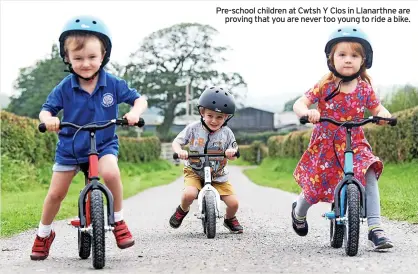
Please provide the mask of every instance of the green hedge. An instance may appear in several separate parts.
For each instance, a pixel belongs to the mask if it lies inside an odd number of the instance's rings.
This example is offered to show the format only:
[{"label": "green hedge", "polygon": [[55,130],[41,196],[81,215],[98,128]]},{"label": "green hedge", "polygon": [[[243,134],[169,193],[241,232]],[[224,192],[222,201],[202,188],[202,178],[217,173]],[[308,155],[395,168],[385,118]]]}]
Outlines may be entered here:
[{"label": "green hedge", "polygon": [[[366,137],[372,147],[374,154],[386,161],[393,162],[398,162],[409,161],[418,158],[418,107],[398,112],[393,114],[398,118],[398,122],[395,127],[387,126],[367,125],[364,129]],[[268,139],[268,147],[269,155],[273,157],[288,157],[299,158],[307,148],[310,140],[312,130],[293,132],[284,136],[273,136]]]},{"label": "green hedge", "polygon": [[238,144],[243,145],[249,145],[253,143],[255,141],[260,141],[264,143],[267,143],[268,139],[272,136],[283,135],[285,134],[279,134],[278,132],[274,131],[267,131],[269,132],[249,133],[239,133],[235,134],[235,137]]},{"label": "green hedge", "polygon": [[[38,120],[33,119],[16,115],[5,111],[1,111],[1,153],[8,156],[13,159],[17,160],[21,160],[36,164],[45,161],[52,162],[54,159],[57,139],[57,134],[49,132],[45,133],[40,133],[37,128],[39,123]],[[124,161],[136,163],[137,162],[145,162],[158,159],[161,151],[160,141],[157,137],[141,138],[136,138],[120,137],[120,159]]]},{"label": "green hedge", "polygon": [[[240,156],[244,160],[252,164],[260,164],[264,158],[268,157],[268,150],[266,146],[260,141],[255,141],[250,145],[241,145],[239,146]],[[258,151],[260,151],[260,158],[258,163],[257,160]]]}]

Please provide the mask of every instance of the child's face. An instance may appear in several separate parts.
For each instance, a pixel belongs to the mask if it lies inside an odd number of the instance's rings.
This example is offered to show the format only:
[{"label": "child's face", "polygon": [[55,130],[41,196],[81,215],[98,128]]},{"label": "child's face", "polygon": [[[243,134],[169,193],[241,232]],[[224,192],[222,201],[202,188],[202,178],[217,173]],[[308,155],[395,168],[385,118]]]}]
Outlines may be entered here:
[{"label": "child's face", "polygon": [[76,49],[74,43],[69,45],[68,50],[68,59],[71,64],[74,71],[78,74],[83,77],[88,78],[98,71],[100,67],[104,57],[102,53],[102,45],[99,39],[95,37],[90,37],[86,39],[84,46],[80,49]]},{"label": "child's face", "polygon": [[201,113],[206,124],[212,131],[216,131],[217,130],[223,125],[227,117],[227,115],[222,113],[220,113],[207,109],[201,109]]},{"label": "child's face", "polygon": [[337,70],[337,72],[344,76],[349,76],[354,74],[358,72],[360,68],[363,63],[363,57],[361,54],[362,49],[360,44],[356,43],[345,42],[341,42],[336,45],[335,51],[333,57],[335,69]]}]

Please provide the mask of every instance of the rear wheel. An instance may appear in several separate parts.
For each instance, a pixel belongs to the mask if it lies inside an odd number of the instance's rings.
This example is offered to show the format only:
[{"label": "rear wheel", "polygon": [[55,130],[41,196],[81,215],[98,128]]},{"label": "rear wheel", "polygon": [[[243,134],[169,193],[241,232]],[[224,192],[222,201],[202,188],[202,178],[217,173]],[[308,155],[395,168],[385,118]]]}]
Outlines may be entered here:
[{"label": "rear wheel", "polygon": [[[330,241],[331,247],[336,248],[341,248],[343,244],[344,234],[344,230],[345,226],[342,224],[338,224],[335,218],[330,220]],[[331,207],[332,212],[334,209],[334,202]]]},{"label": "rear wheel", "polygon": [[78,247],[79,257],[82,259],[86,259],[90,256],[91,250],[91,235],[87,232],[82,232],[79,227],[78,232]]}]

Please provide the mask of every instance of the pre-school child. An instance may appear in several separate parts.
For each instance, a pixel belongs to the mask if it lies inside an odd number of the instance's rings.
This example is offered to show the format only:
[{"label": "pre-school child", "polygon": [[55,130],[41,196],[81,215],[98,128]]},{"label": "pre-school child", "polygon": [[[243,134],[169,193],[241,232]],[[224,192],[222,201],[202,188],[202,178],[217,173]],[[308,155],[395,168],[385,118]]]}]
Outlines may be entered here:
[{"label": "pre-school child", "polygon": [[[372,46],[366,34],[359,27],[341,27],[332,33],[325,47],[325,51],[330,72],[318,83],[295,102],[293,109],[299,117],[307,115],[311,123],[316,123],[312,133],[308,149],[303,154],[293,174],[296,181],[303,191],[292,205],[292,227],[298,235],[303,236],[308,234],[307,211],[312,205],[321,201],[333,203],[334,189],[343,176],[343,172],[334,154],[333,136],[336,131],[335,145],[340,163],[344,162],[345,131],[330,123],[317,123],[321,117],[327,117],[341,121],[363,119],[366,108],[375,116],[391,118],[389,111],[381,104],[372,87],[370,77],[366,71],[372,66],[373,56]],[[367,198],[367,219],[369,230],[368,239],[375,249],[384,249],[393,247],[393,243],[384,232],[380,216],[380,201],[378,185],[378,181],[383,169],[383,162],[374,155],[361,127],[352,128],[352,148],[354,152],[354,169],[355,177],[365,186]],[[314,103],[318,104],[317,109],[308,109]]]},{"label": "pre-school child", "polygon": [[[135,124],[147,107],[147,101],[134,89],[129,88],[126,82],[106,72],[103,68],[109,61],[112,47],[111,37],[107,27],[100,19],[89,16],[78,16],[68,21],[59,37],[60,47],[60,55],[68,66],[71,74],[64,78],[52,91],[43,105],[39,117],[40,121],[46,125],[48,131],[54,131],[59,132],[59,139],[56,149],[55,163],[53,167],[53,173],[48,193],[44,201],[42,216],[30,256],[32,260],[43,260],[48,257],[50,248],[56,234],[52,227],[52,223],[69,188],[71,181],[80,169],[71,149],[72,140],[75,130],[70,128],[59,129],[60,120],[56,116],[60,110],[64,110],[62,121],[82,125],[93,122],[118,118],[118,104],[125,102],[134,107],[124,115],[130,125]],[[114,126],[97,132],[96,136],[97,148],[99,155],[99,174],[113,195],[115,224],[114,233],[118,247],[122,249],[134,246],[134,239],[124,219],[122,206],[123,196],[123,190],[118,163],[118,140]],[[80,131],[77,135],[75,147],[75,152],[79,163],[88,163],[89,141],[88,132]]]},{"label": "pre-school child", "polygon": [[238,209],[239,204],[232,185],[229,180],[228,175],[227,164],[228,160],[236,160],[235,154],[238,150],[238,146],[233,133],[230,128],[226,126],[228,121],[231,119],[235,112],[235,101],[231,93],[219,87],[211,87],[204,90],[199,99],[198,106],[201,117],[200,121],[189,124],[175,139],[172,144],[174,152],[178,153],[179,157],[184,160],[189,160],[185,162],[184,175],[184,190],[181,199],[181,203],[169,220],[170,227],[178,228],[189,211],[191,205],[196,198],[204,180],[203,158],[198,158],[188,159],[188,152],[181,147],[189,144],[190,153],[220,153],[225,152],[227,159],[215,161],[211,161],[212,171],[212,185],[216,188],[227,207],[224,219],[224,226],[233,233],[242,233],[243,229],[235,215]]}]

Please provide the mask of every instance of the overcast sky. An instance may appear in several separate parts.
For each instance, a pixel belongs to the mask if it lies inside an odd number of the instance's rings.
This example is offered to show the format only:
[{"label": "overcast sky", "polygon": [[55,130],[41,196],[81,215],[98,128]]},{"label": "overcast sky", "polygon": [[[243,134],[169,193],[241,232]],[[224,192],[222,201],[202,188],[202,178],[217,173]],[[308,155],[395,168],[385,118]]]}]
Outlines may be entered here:
[{"label": "overcast sky", "polygon": [[[1,93],[11,95],[13,82],[17,78],[19,68],[33,65],[39,59],[43,59],[51,51],[51,45],[57,41],[63,26],[68,19],[78,14],[90,14],[99,17],[106,22],[113,36],[113,44],[111,60],[125,64],[130,54],[137,49],[142,38],[154,31],[182,22],[194,22],[208,24],[214,27],[220,32],[219,39],[234,50],[226,56],[230,61],[223,65],[221,70],[239,72],[248,84],[247,105],[273,107],[283,105],[284,101],[301,94],[309,88],[328,71],[325,60],[324,47],[330,33],[341,25],[337,23],[271,23],[255,23],[241,22],[225,24],[225,16],[242,16],[236,15],[216,14],[217,7],[224,8],[260,8],[264,7],[289,9],[294,8],[321,8],[321,13],[315,16],[325,16],[323,8],[329,8],[326,15],[330,17],[353,16],[362,16],[357,14],[351,15],[329,14],[331,8],[342,10],[349,8],[407,8],[411,10],[409,17],[410,23],[352,23],[367,32],[371,40],[374,53],[374,63],[369,72],[376,86],[409,83],[418,85],[417,71],[418,57],[418,2],[386,1],[351,2],[335,1],[322,2],[316,1],[229,1],[89,1],[1,1],[1,68]],[[283,16],[304,16],[300,14],[288,15],[270,15],[270,17]]]}]

